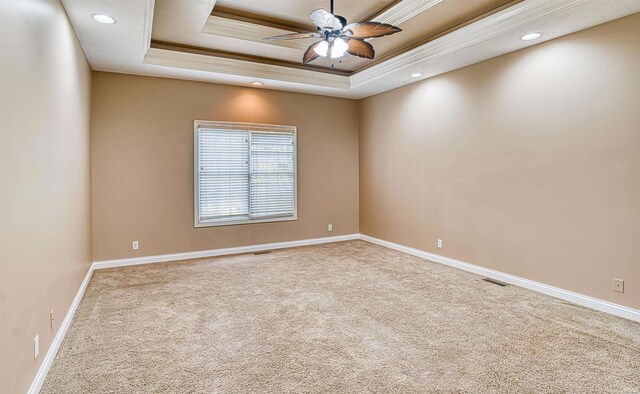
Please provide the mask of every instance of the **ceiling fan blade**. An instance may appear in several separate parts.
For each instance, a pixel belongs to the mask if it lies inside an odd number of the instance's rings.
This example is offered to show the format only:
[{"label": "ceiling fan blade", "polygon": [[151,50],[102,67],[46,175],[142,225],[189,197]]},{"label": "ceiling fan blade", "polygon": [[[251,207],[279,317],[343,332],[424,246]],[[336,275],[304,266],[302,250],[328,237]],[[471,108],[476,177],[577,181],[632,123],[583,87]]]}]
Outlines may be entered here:
[{"label": "ceiling fan blade", "polygon": [[320,56],[315,52],[315,48],[324,40],[321,40],[309,46],[305,52],[303,56],[303,64],[306,64],[318,58]]},{"label": "ceiling fan blade", "polygon": [[375,51],[372,45],[365,41],[359,39],[351,38],[347,42],[348,46],[347,53],[352,55],[369,59],[373,59],[375,55]]},{"label": "ceiling fan blade", "polygon": [[292,33],[264,38],[264,40],[287,40],[296,39],[315,38],[319,38],[323,36],[318,33],[310,32],[306,33]]},{"label": "ceiling fan blade", "polygon": [[374,38],[393,34],[402,31],[401,29],[393,25],[375,22],[366,22],[362,23],[351,23],[343,28],[343,33],[346,37],[359,39]]},{"label": "ceiling fan blade", "polygon": [[313,23],[318,27],[324,30],[339,30],[343,28],[343,24],[340,19],[335,16],[328,11],[324,9],[317,9],[310,13],[310,18]]}]

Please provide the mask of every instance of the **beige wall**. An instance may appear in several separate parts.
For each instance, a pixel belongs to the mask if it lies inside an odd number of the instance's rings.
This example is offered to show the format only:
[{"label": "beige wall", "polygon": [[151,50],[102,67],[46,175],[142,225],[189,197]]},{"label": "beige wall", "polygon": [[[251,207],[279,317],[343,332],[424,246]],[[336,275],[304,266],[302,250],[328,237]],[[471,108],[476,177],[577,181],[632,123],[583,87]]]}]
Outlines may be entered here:
[{"label": "beige wall", "polygon": [[[358,232],[358,145],[357,102],[350,100],[204,83],[96,72],[93,78],[92,127],[94,261],[102,260],[203,250],[347,234]],[[195,119],[293,125],[298,126],[298,220],[294,222],[269,223],[219,227],[193,228],[193,123]],[[139,241],[140,249],[133,252],[131,244],[134,239]],[[333,224],[333,232],[326,231],[329,223]]]},{"label": "beige wall", "polygon": [[[640,13],[629,17],[361,101],[360,133],[360,227],[362,233],[639,309],[640,304]],[[626,294],[612,292],[612,277],[625,279]],[[436,249],[437,238],[444,239],[444,249]]]},{"label": "beige wall", "polygon": [[[0,1],[0,277],[0,393],[21,393],[27,391],[78,289],[91,261],[90,148],[89,118],[91,72],[64,11],[58,1]],[[40,356],[34,360],[33,339],[40,334]],[[54,330],[49,330],[49,312],[55,310]]]},{"label": "beige wall", "polygon": [[[93,72],[93,102],[90,110],[91,72],[59,2],[42,0],[0,2],[0,127],[0,363],[0,392],[24,392],[29,386],[92,260],[92,228],[94,260],[163,254],[355,233],[359,231],[374,236],[640,309],[640,73],[640,14],[361,101],[174,80]],[[193,119],[298,125],[299,221],[194,229],[193,224]],[[611,291],[613,276],[626,280],[626,294]],[[40,333],[40,357],[33,359],[33,337]],[[55,309],[55,330],[49,330],[49,310]],[[130,250],[132,239],[141,242],[139,251]],[[444,250],[435,248],[437,238],[444,239]],[[327,223],[334,224],[334,233],[327,232]]]}]

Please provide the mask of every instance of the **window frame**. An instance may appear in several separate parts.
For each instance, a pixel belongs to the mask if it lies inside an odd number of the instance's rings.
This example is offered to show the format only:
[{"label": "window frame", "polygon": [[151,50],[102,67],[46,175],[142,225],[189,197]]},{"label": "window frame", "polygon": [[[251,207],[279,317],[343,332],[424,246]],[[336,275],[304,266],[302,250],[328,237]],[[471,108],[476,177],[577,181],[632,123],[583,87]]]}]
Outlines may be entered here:
[{"label": "window frame", "polygon": [[[298,217],[298,193],[297,186],[298,182],[297,149],[297,126],[263,124],[253,123],[194,120],[194,155],[193,159],[194,167],[194,228],[240,225],[274,222],[280,222],[297,221]],[[289,216],[278,217],[259,219],[249,219],[222,221],[200,221],[199,193],[200,191],[199,146],[199,128],[208,128],[245,131],[285,132],[293,134],[294,196],[294,208],[293,215]],[[249,161],[251,146],[249,141]]]}]

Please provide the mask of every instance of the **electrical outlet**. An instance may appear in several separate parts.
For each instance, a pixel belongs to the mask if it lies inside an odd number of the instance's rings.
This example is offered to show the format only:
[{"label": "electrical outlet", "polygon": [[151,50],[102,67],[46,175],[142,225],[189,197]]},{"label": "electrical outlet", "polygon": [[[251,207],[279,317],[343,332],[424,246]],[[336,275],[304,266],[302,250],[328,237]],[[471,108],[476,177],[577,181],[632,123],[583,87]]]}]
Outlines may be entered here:
[{"label": "electrical outlet", "polygon": [[624,280],[615,278],[613,280],[613,290],[616,292],[624,293]]},{"label": "electrical outlet", "polygon": [[437,247],[439,248],[443,248],[443,241],[440,239],[438,239],[437,242]]},{"label": "electrical outlet", "polygon": [[134,241],[133,240],[132,245],[133,250],[137,250],[139,249],[139,245],[138,241]]},{"label": "electrical outlet", "polygon": [[333,229],[333,228],[332,224],[328,224],[328,230],[330,233]]},{"label": "electrical outlet", "polygon": [[35,339],[34,337],[34,358],[37,358],[39,354],[39,335],[36,335]]},{"label": "electrical outlet", "polygon": [[50,330],[53,331],[54,327],[54,312],[53,308],[50,312]]}]

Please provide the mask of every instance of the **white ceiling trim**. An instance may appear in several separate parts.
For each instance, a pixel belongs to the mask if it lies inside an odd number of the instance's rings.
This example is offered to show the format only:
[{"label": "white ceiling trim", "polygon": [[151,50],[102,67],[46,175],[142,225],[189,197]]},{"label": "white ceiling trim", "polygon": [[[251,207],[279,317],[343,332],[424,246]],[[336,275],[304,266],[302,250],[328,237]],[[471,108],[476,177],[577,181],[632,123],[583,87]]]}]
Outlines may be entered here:
[{"label": "white ceiling trim", "polygon": [[[203,29],[203,33],[271,45],[276,46],[291,48],[303,51],[316,40],[312,39],[286,40],[264,40],[265,37],[280,35],[296,32],[303,32],[299,29],[282,29],[259,24],[218,15],[209,15]],[[376,21],[382,23],[388,23],[397,26],[416,16],[443,1],[444,0],[402,0],[373,18],[372,21]]]},{"label": "white ceiling trim", "polygon": [[398,26],[410,19],[425,11],[441,2],[443,0],[403,0],[373,18],[372,21],[383,23],[387,23],[393,25]]},{"label": "white ceiling trim", "polygon": [[[250,61],[155,48],[150,48],[144,59],[144,63],[172,67],[188,68],[246,77],[264,78],[343,89],[353,89],[368,86],[381,79],[418,65],[460,50],[553,14],[584,3],[591,0],[537,0],[523,2],[473,23],[435,40],[357,73],[349,77],[314,71],[258,63]],[[398,4],[413,2],[413,0],[404,0]],[[248,23],[248,25],[264,27]],[[254,29],[254,33],[261,29]],[[423,1],[422,6],[427,4]]]},{"label": "white ceiling trim", "polygon": [[297,32],[297,30],[286,30],[262,25],[246,21],[238,20],[221,16],[209,15],[203,29],[203,33],[261,43],[275,46],[286,47],[301,50],[305,50],[315,39],[281,40],[266,40],[263,38]]},{"label": "white ceiling trim", "polygon": [[144,44],[143,46],[144,50],[143,57],[147,52],[151,45],[152,33],[152,29],[154,14],[155,4],[155,0],[145,0],[145,16],[143,30],[143,35]]},{"label": "white ceiling trim", "polygon": [[[544,42],[629,15],[640,12],[640,0],[527,0],[397,56],[381,62],[350,76],[322,72],[316,70],[209,55],[199,52],[167,48],[150,48],[153,19],[158,16],[157,5],[154,0],[134,0],[106,2],[102,0],[61,0],[93,70],[191,80],[245,86],[256,80],[264,81],[263,88],[359,99],[380,93],[479,62]],[[216,0],[189,0],[190,7],[198,17],[195,23],[200,33]],[[114,25],[100,25],[89,17],[93,12],[101,12],[116,16],[119,22]],[[518,39],[521,35],[531,31],[544,31],[544,36],[535,41],[525,42]],[[421,78],[410,78],[410,73],[421,72]],[[271,47],[275,50],[285,51],[291,49]]]},{"label": "white ceiling trim", "polygon": [[157,48],[150,48],[144,58],[144,63],[169,67],[191,69],[259,79],[275,80],[348,90],[350,86],[349,78],[345,76],[308,70],[235,59]]},{"label": "white ceiling trim", "polygon": [[538,0],[519,3],[509,8],[480,20],[455,31],[355,74],[351,76],[351,88],[355,88],[370,84],[393,73],[415,67],[420,64],[465,48],[528,24],[535,21],[586,2],[591,0]]}]

